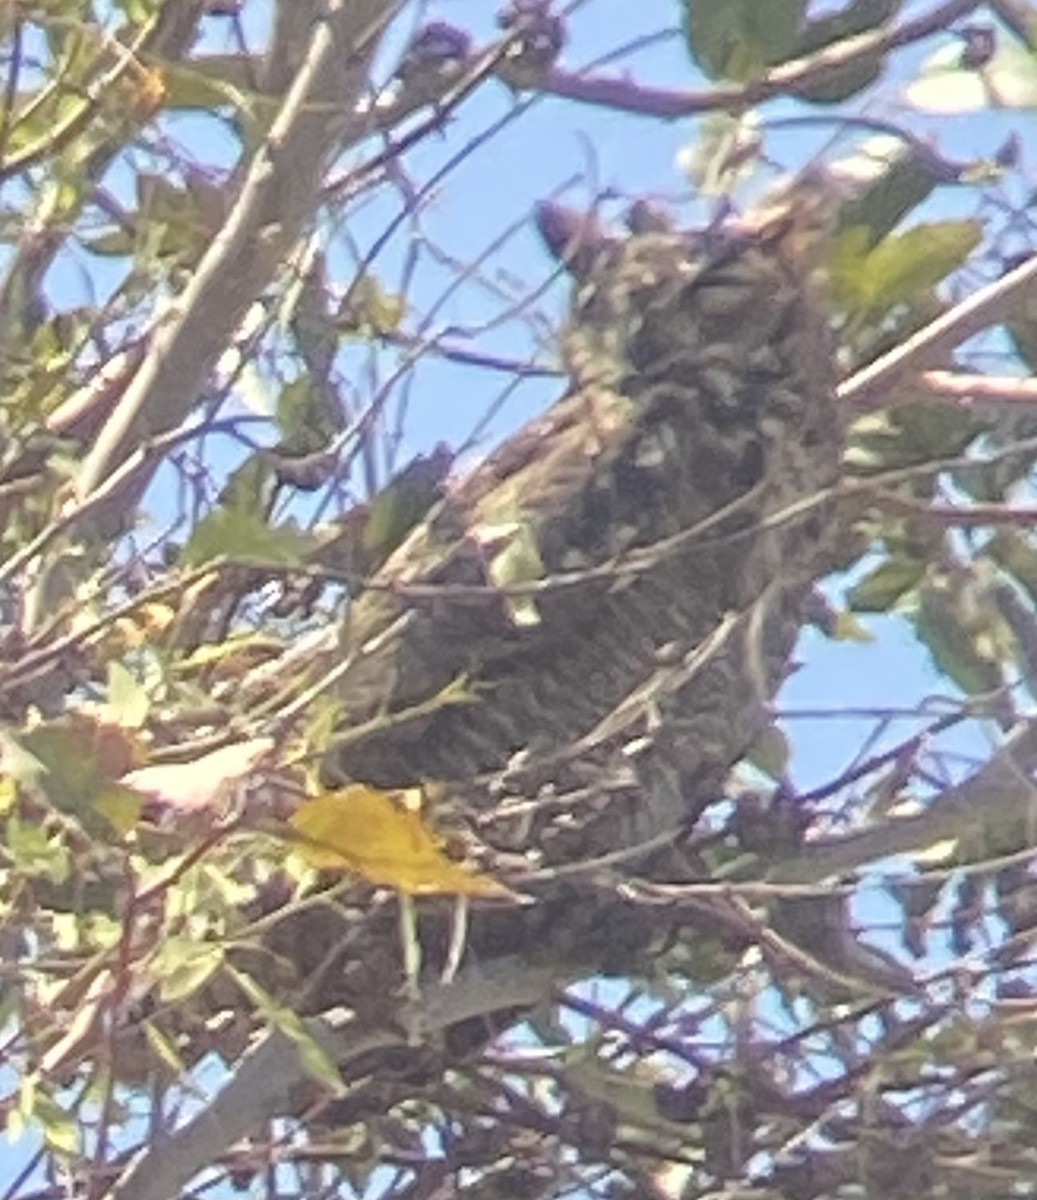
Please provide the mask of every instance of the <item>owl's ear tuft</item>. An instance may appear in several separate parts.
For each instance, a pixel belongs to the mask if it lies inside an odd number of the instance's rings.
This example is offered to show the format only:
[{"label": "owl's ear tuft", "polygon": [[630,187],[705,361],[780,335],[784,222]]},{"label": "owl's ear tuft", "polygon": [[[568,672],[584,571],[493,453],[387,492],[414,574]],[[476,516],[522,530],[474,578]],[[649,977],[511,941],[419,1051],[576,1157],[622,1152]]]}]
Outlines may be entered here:
[{"label": "owl's ear tuft", "polygon": [[585,280],[604,252],[616,245],[617,239],[606,231],[594,215],[548,201],[536,205],[535,220],[539,231],[549,251],[579,280]]}]

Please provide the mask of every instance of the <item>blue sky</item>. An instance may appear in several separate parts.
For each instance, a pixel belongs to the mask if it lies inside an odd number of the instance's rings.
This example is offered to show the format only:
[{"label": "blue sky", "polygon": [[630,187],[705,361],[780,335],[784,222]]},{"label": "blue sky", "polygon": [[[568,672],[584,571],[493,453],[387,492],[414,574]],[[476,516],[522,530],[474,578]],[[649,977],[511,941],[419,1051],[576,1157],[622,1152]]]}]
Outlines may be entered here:
[{"label": "blue sky", "polygon": [[[488,261],[484,272],[491,287],[464,286],[441,306],[436,324],[468,331],[509,308],[507,297],[547,283],[552,269],[528,220],[533,204],[577,178],[565,194],[575,204],[589,204],[605,188],[626,196],[654,195],[683,205],[685,215],[696,211],[674,160],[696,138],[696,121],[662,123],[548,99],[535,102],[447,174],[422,209],[420,231],[428,243],[405,293],[415,313],[439,301],[458,273],[444,259],[464,263],[497,240],[503,227],[514,225],[515,233]],[[914,705],[922,696],[949,690],[903,624],[885,619],[867,622],[876,639],[873,645],[835,644],[808,633],[800,650],[804,668],[793,675],[780,700],[789,709]],[[400,462],[442,440],[453,446],[464,444],[508,382],[503,374],[428,359],[415,371],[402,444],[386,446],[386,458]],[[572,18],[564,63],[576,68],[654,31],[677,28],[675,0],[589,0]],[[791,722],[794,779],[805,788],[819,785],[844,770],[875,722],[833,717]],[[407,156],[407,176],[418,186],[461,147],[514,110],[515,98],[498,85],[488,85],[455,116],[446,130]],[[1023,130],[1026,116],[990,112],[970,117],[911,119],[912,126],[935,138],[944,154],[962,159],[991,154],[1012,129]],[[609,68],[661,86],[701,87],[678,36],[671,36],[615,62]],[[473,451],[477,455],[558,394],[560,384],[539,379],[511,393]],[[536,352],[547,361],[547,342],[537,351],[537,324],[521,318],[504,320],[471,341],[474,348],[526,358]],[[49,282],[56,302],[85,298],[87,277],[102,294],[112,275],[107,265],[81,253],[65,260]],[[768,137],[768,149],[785,166],[794,167],[826,145],[837,129],[832,125],[776,132]],[[482,0],[439,0],[426,6],[427,17],[448,20],[471,30],[478,40],[493,37],[492,5]],[[890,75],[865,103],[869,115],[899,121],[897,93],[929,47],[896,57]],[[399,208],[399,200],[386,191],[350,217],[349,235],[363,249],[377,239]],[[180,118],[170,131],[201,160],[220,161],[227,141],[213,124]],[[405,226],[372,267],[387,290],[399,288],[411,227]],[[358,373],[377,377],[391,368],[392,355],[358,348],[347,361]],[[10,1149],[0,1139],[0,1184],[24,1162],[25,1144]],[[260,39],[268,13],[264,0],[250,0],[244,17],[251,36]],[[982,755],[989,733],[977,728],[953,739],[958,749]],[[541,314],[557,317],[564,308],[564,289],[554,285],[540,301]],[[936,199],[931,212],[938,216],[975,201],[948,194]],[[336,249],[329,260],[345,284],[354,266],[349,253]],[[762,112],[769,120],[804,114],[803,107],[778,102]],[[209,21],[208,45],[220,50],[226,24]],[[1037,135],[1030,134],[1026,148],[1032,172],[1037,159]],[[899,725],[879,739],[881,745],[908,732]],[[113,171],[112,187],[125,186],[127,174]],[[907,4],[907,14],[932,5]],[[851,110],[861,112],[862,98],[854,99]],[[855,140],[844,138],[848,154]]]}]

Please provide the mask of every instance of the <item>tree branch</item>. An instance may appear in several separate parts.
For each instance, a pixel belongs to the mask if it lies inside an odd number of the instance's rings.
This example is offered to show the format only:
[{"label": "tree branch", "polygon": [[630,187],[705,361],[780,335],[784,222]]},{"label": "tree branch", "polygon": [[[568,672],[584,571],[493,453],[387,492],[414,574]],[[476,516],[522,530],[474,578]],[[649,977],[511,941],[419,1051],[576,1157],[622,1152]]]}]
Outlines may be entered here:
[{"label": "tree branch", "polygon": [[[86,204],[97,195],[93,187],[71,189],[48,186],[35,188],[34,214],[23,230],[0,283],[0,347],[12,337],[22,337],[25,308],[39,297],[44,279]],[[136,46],[144,60],[168,63],[181,60],[192,45],[202,13],[198,0],[170,0],[157,14],[151,27]],[[119,153],[123,151],[139,130],[139,122],[119,122],[101,127],[100,135],[93,129],[82,140],[87,150],[83,173],[84,182],[93,184],[101,179]],[[13,163],[8,153],[0,165],[0,182],[33,164],[31,159]],[[53,133],[45,141],[49,152],[57,150]],[[83,113],[93,112],[93,102],[84,101]]]},{"label": "tree branch", "polygon": [[[267,1121],[290,1110],[290,1092],[307,1079],[296,1044],[282,1033],[273,1029],[237,1066],[218,1095],[193,1120],[164,1140],[155,1140],[146,1147],[107,1194],[107,1200],[166,1200],[181,1193],[199,1172],[214,1163],[233,1144]],[[559,985],[558,968],[535,968],[517,959],[502,959],[487,967],[465,970],[451,983],[425,986],[419,1011],[400,1014],[405,1024],[410,1016],[429,1034],[473,1017],[515,1007],[534,1004],[546,998]],[[356,1031],[348,1025],[337,1028],[326,1016],[307,1020],[308,1031],[333,1060],[343,1066],[363,1053],[406,1044],[405,1033]]]},{"label": "tree branch", "polygon": [[[490,72],[516,91],[532,91],[582,103],[657,119],[676,120],[706,112],[743,110],[818,82],[862,60],[880,56],[943,31],[981,7],[981,0],[949,0],[934,9],[890,28],[883,28],[837,41],[807,56],[777,65],[760,78],[746,83],[719,83],[704,89],[679,89],[645,86],[625,75],[550,67],[532,81],[524,66],[505,57],[498,60]],[[396,103],[382,110],[380,123],[383,127],[395,124],[413,110],[436,101],[431,91],[403,89]],[[478,63],[478,55],[461,57],[440,75],[439,86],[445,92]],[[465,37],[462,30],[453,30],[459,39]]]},{"label": "tree branch", "polygon": [[969,779],[944,791],[923,813],[911,817],[893,818],[854,834],[808,845],[794,857],[769,865],[765,879],[776,884],[814,884],[830,877],[858,870],[892,856],[914,853],[938,841],[961,836],[976,828],[989,830],[1018,819],[1023,812],[1034,809],[1037,790],[1029,775],[1037,768],[1037,721],[1032,721],[1011,737],[997,753]]},{"label": "tree branch", "polygon": [[967,298],[892,350],[845,381],[838,388],[839,401],[860,411],[884,407],[891,402],[890,390],[906,378],[941,364],[952,351],[967,339],[1004,320],[1029,289],[1037,287],[1037,254]]},{"label": "tree branch", "polygon": [[319,203],[321,174],[332,152],[346,140],[355,140],[369,124],[360,115],[359,99],[381,34],[403,0],[329,0],[325,16],[315,22],[304,62],[295,77],[263,146],[257,151],[234,208],[185,291],[157,323],[146,358],[82,466],[78,482],[79,495],[87,496],[146,439],[177,427],[192,410],[214,362],[229,343],[249,304],[269,285]]},{"label": "tree branch", "polygon": [[935,399],[952,401],[971,410],[993,410],[1037,405],[1037,377],[980,375],[946,370],[930,370],[922,373],[913,385],[913,390]]}]

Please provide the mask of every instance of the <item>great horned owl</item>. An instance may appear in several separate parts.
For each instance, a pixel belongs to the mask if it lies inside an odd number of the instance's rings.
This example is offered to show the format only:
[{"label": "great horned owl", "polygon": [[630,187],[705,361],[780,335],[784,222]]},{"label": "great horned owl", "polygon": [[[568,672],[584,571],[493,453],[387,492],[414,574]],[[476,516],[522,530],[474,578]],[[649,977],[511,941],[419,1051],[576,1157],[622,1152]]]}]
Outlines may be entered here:
[{"label": "great horned owl", "polygon": [[[795,196],[753,216],[688,234],[639,217],[625,238],[553,205],[541,207],[537,219],[548,246],[573,279],[570,312],[562,344],[570,384],[562,398],[448,490],[353,600],[340,645],[306,652],[288,687],[294,696],[337,678],[340,727],[323,767],[328,783],[354,778],[388,788],[444,780],[443,796],[485,846],[522,851],[523,862],[580,863],[616,848],[635,855],[639,875],[669,874],[673,861],[647,854],[708,804],[759,728],[762,709],[781,681],[800,628],[804,597],[830,563],[827,492],[838,477],[843,436],[834,397],[835,366],[810,197]],[[283,899],[277,880],[253,915],[264,918],[263,946],[241,945],[234,961],[305,1014],[345,1005],[363,1028],[392,1021],[401,968],[394,911],[364,893],[326,894],[271,918]],[[668,919],[586,873],[527,872],[520,885],[537,904],[481,910],[468,927],[466,951],[483,964],[501,955],[546,956],[564,980],[579,972],[638,971],[640,959],[696,915],[682,907]],[[199,1054],[216,1043],[230,1059],[254,1018],[240,1011],[238,984],[219,979],[190,1013],[174,1005],[175,1036]],[[361,1059],[355,1069],[371,1073],[372,1089],[350,1085],[350,1112],[324,1112],[328,1120],[371,1120],[419,1085]],[[421,914],[425,962],[444,962],[452,954],[454,927],[432,906]],[[463,1054],[509,1017],[452,1027],[447,1051]],[[212,1033],[216,1011],[236,1013],[235,1023]],[[253,685],[268,703],[269,681],[260,669]]]},{"label": "great horned owl", "polygon": [[545,243],[573,277],[571,308],[562,346],[570,381],[565,395],[460,481],[389,559],[353,605],[342,651],[348,656],[341,687],[345,740],[329,758],[328,775],[395,787],[433,779],[463,785],[495,777],[549,780],[560,762],[622,763],[642,781],[633,836],[651,835],[680,817],[682,805],[696,807],[750,745],[764,705],[780,682],[800,626],[803,599],[825,563],[825,493],[837,476],[843,434],[834,401],[835,357],[817,264],[816,207],[794,193],[748,219],[730,219],[691,234],[641,222],[625,237],[550,203],[536,215]]}]

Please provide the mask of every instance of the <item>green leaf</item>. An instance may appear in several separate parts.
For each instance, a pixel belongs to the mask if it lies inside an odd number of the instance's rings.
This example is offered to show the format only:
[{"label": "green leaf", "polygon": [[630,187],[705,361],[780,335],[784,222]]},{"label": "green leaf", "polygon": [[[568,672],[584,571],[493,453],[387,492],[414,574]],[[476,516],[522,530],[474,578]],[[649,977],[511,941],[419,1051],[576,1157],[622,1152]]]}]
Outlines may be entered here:
[{"label": "green leaf", "polygon": [[281,525],[269,525],[260,514],[235,508],[217,508],[200,520],[181,552],[185,565],[200,565],[223,558],[255,565],[280,566],[298,566],[303,564],[314,547],[314,538],[292,522]]},{"label": "green leaf", "polygon": [[115,7],[122,11],[127,21],[136,26],[142,26],[160,11],[162,0],[115,0]]},{"label": "green leaf", "polygon": [[313,385],[309,378],[303,377],[289,384],[284,388],[278,401],[276,419],[283,438],[276,449],[283,454],[303,455],[321,452],[345,427],[345,414],[335,401],[333,391]]},{"label": "green leaf", "polygon": [[769,67],[794,57],[798,47],[808,0],[693,0],[683,0],[683,22],[691,57],[709,78],[745,81],[757,78]]},{"label": "green leaf", "polygon": [[988,541],[985,548],[986,555],[1018,582],[1033,603],[1037,604],[1037,550],[1029,538],[1018,530],[1005,528],[997,531]]},{"label": "green leaf", "polygon": [[329,310],[327,273],[325,256],[321,253],[315,255],[311,267],[290,285],[279,307],[279,320],[289,326],[310,377],[323,384],[329,377],[341,337]]},{"label": "green leaf", "polygon": [[369,275],[363,275],[352,284],[338,311],[337,326],[341,333],[368,340],[395,332],[406,314],[406,302],[400,295],[385,291],[377,279]]},{"label": "green leaf", "polygon": [[23,823],[18,817],[12,815],[7,820],[5,832],[5,846],[6,852],[15,868],[27,876],[44,878],[55,885],[64,884],[70,876],[71,857],[62,835],[52,833],[40,825]]},{"label": "green leaf", "polygon": [[919,584],[925,573],[925,563],[917,560],[898,557],[889,557],[856,583],[847,593],[846,601],[851,610],[858,612],[886,613],[902,598]]},{"label": "green leaf", "polygon": [[867,230],[869,246],[873,246],[889,234],[906,215],[928,198],[937,184],[944,181],[937,168],[937,155],[923,153],[914,144],[892,136],[883,135],[866,140],[855,154],[834,164],[833,174],[857,182],[869,181],[866,186],[843,205],[839,212],[838,227],[840,231],[861,227]]},{"label": "green leaf", "polygon": [[756,737],[746,757],[751,764],[770,778],[779,782],[786,778],[791,757],[791,752],[788,740],[784,732],[772,723]]},{"label": "green leaf", "polygon": [[[831,13],[808,22],[796,49],[796,58],[807,58],[826,48],[846,39],[870,32],[889,21],[901,7],[901,0],[853,0],[848,4]],[[885,56],[879,51],[859,56],[840,66],[826,69],[792,89],[795,95],[815,103],[834,103],[843,101],[862,91],[880,76]]]},{"label": "green leaf", "polygon": [[371,500],[362,536],[363,549],[368,560],[376,568],[400,545],[413,527],[425,517],[439,496],[453,457],[448,448],[440,446],[431,454],[417,457]]},{"label": "green leaf", "polygon": [[224,949],[220,944],[203,942],[189,937],[165,936],[151,964],[152,975],[158,980],[160,993],[165,1002],[169,1003],[193,997],[224,963],[225,955]]},{"label": "green leaf", "polygon": [[993,626],[994,611],[971,588],[943,577],[931,578],[919,591],[920,602],[914,621],[917,636],[929,651],[937,668],[968,696],[993,692],[1003,684],[1000,638]]},{"label": "green leaf", "polygon": [[828,275],[831,294],[834,301],[848,312],[855,313],[865,308],[865,290],[862,278],[873,244],[870,232],[865,226],[856,226],[842,229],[834,238],[828,256]]},{"label": "green leaf", "polygon": [[137,204],[132,230],[120,229],[110,230],[85,239],[86,248],[99,255],[126,255],[137,252],[146,262],[170,258],[182,266],[194,266],[207,248],[218,225],[221,200],[211,185],[199,180],[185,187],[164,176],[141,172],[136,177]]},{"label": "green leaf", "polygon": [[897,306],[921,297],[963,264],[982,239],[981,223],[971,220],[947,220],[917,225],[902,233],[888,236],[872,248],[869,230],[861,227],[846,229],[838,236],[829,262],[833,293],[838,302],[859,321],[885,315]]},{"label": "green leaf", "polygon": [[827,632],[830,639],[839,642],[849,642],[861,644],[868,644],[874,641],[874,635],[849,611],[838,611],[832,626]]},{"label": "green leaf", "polygon": [[[854,422],[851,428],[847,462],[861,475],[929,463],[933,460],[960,456],[975,440],[983,428],[975,415],[961,408],[929,403],[906,403],[886,412],[870,414]],[[932,491],[932,478],[918,480],[916,494],[925,495]]]},{"label": "green leaf", "polygon": [[276,494],[276,475],[267,452],[259,451],[250,456],[229,475],[220,492],[218,502],[221,507],[251,512],[256,515],[269,513]]},{"label": "green leaf", "polygon": [[304,1021],[289,1008],[279,1003],[249,975],[233,968],[229,968],[231,974],[254,1006],[267,1023],[292,1041],[299,1052],[301,1064],[308,1075],[327,1089],[333,1096],[342,1096],[347,1090],[337,1066],[333,1060],[309,1031]]},{"label": "green leaf", "polygon": [[[482,526],[471,532],[488,550],[490,555],[488,573],[492,582],[503,589],[512,586],[537,582],[544,577],[545,569],[533,531],[528,524],[516,522],[498,526]],[[512,619],[517,626],[531,626],[539,623],[540,617],[535,598],[532,594],[505,593],[505,599]]]},{"label": "green leaf", "polygon": [[45,96],[42,91],[27,89],[20,93],[21,106],[28,115],[12,126],[10,141],[12,150],[19,151],[42,144],[57,129],[80,113],[87,101],[72,88],[58,88]]},{"label": "green leaf", "polygon": [[110,662],[107,669],[107,706],[113,721],[122,727],[128,729],[141,729],[150,711],[151,699],[148,691],[131,671],[119,662]]},{"label": "green leaf", "polygon": [[117,229],[93,236],[88,234],[81,239],[83,247],[89,252],[101,257],[128,257],[133,254],[136,244],[136,239],[129,231],[122,229]]},{"label": "green leaf", "polygon": [[851,0],[835,11],[810,20],[807,24],[799,46],[799,54],[806,55],[839,41],[871,31],[888,22],[901,9],[903,0]]},{"label": "green leaf", "polygon": [[102,792],[134,765],[134,746],[129,734],[116,726],[95,721],[83,714],[72,713],[31,729],[20,735],[21,748],[38,764],[31,777],[33,785],[60,811],[74,815],[88,832],[100,834],[109,830],[97,820],[97,801]]},{"label": "green leaf", "polygon": [[255,62],[248,53],[227,54],[203,54],[192,58],[189,63],[167,62],[163,64],[163,80],[166,91],[166,107],[172,110],[198,110],[209,114],[228,106],[241,113],[254,112],[257,106],[266,109],[271,117],[276,111],[276,99],[255,92]]},{"label": "green leaf", "polygon": [[862,92],[879,78],[882,72],[885,60],[879,50],[855,58],[840,66],[827,69],[807,81],[798,84],[790,90],[795,96],[817,104],[834,104],[842,102]]},{"label": "green leaf", "polygon": [[59,1155],[70,1157],[80,1154],[82,1146],[82,1132],[80,1126],[52,1097],[41,1091],[35,1091],[32,1113],[48,1146]]},{"label": "green leaf", "polygon": [[[18,790],[14,778],[9,774],[0,775],[0,817],[5,816],[13,810],[18,798]],[[6,751],[6,742],[0,748]]]},{"label": "green leaf", "polygon": [[100,789],[94,800],[94,807],[120,835],[125,835],[135,829],[140,822],[143,804],[140,794],[129,788],[115,784]]},{"label": "green leaf", "polygon": [[314,553],[314,560],[329,570],[341,573],[351,581],[365,579],[373,575],[430,511],[440,496],[454,455],[446,446],[439,446],[431,454],[418,456],[367,503],[356,505],[337,520],[317,529],[314,534],[320,539],[320,546]]}]

